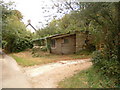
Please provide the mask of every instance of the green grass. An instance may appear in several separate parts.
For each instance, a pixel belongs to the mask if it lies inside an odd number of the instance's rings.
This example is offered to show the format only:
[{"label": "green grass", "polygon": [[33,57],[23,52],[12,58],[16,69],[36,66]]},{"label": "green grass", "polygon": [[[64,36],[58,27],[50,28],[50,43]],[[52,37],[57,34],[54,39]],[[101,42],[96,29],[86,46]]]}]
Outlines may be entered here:
[{"label": "green grass", "polygon": [[13,55],[11,55],[16,61],[19,65],[24,66],[33,66],[41,63],[42,62],[38,62],[31,60],[24,59],[24,58]]},{"label": "green grass", "polygon": [[112,80],[107,79],[109,78],[101,77],[101,73],[100,72],[96,72],[96,71],[93,67],[87,70],[82,71],[75,75],[69,78],[67,78],[60,82],[58,87],[61,88],[113,88],[114,86],[114,82],[113,84]]},{"label": "green grass", "polygon": [[74,55],[70,55],[68,56],[72,59],[84,59],[91,58],[91,55],[82,55],[72,54]]}]

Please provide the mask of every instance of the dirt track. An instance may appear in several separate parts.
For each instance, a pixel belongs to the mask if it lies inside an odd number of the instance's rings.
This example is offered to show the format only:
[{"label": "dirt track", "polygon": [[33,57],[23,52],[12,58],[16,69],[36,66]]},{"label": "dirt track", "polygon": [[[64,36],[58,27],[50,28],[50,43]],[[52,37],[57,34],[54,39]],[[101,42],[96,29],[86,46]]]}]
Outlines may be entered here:
[{"label": "dirt track", "polygon": [[90,60],[89,59],[87,60],[79,60],[75,61],[77,60],[73,61],[60,61],[56,63],[53,63],[41,66],[28,67],[23,69],[24,72],[27,76],[29,80],[30,81],[33,88],[56,88],[59,82],[67,77],[69,77],[73,75],[81,70],[84,70],[90,67],[93,64],[90,62],[86,62]]},{"label": "dirt track", "polygon": [[91,59],[84,59],[71,61],[61,61],[54,63],[52,63],[40,66],[24,67],[24,68],[17,65],[16,61],[12,58],[6,55],[5,58],[0,60],[1,61],[0,63],[2,67],[0,69],[2,73],[1,77],[2,76],[0,79],[2,79],[2,87],[7,88],[57,88],[58,83],[67,77],[69,77],[82,70],[89,68],[92,64],[92,63],[88,61]]},{"label": "dirt track", "polygon": [[1,84],[0,88],[31,88],[31,86],[26,77],[21,71],[19,66],[17,65],[16,61],[12,58],[6,55],[5,54],[3,59],[2,57],[0,60],[1,67],[0,68],[1,75],[0,73],[0,81],[3,81],[1,82],[0,82],[0,86]]}]

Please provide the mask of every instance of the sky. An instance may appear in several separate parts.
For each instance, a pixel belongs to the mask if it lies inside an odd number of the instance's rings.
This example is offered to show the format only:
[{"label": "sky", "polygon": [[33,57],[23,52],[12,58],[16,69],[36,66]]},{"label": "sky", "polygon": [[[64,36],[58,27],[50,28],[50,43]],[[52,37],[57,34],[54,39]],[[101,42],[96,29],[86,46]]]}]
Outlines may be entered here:
[{"label": "sky", "polygon": [[[49,12],[44,12],[43,6],[44,7],[48,6],[46,7],[52,7],[53,5],[52,1],[50,0],[6,0],[9,1],[14,1],[16,6],[15,9],[19,10],[22,14],[23,16],[23,22],[26,24],[28,24],[27,20],[28,22],[29,18],[31,20],[31,24],[37,29],[43,27],[44,24],[45,26],[46,22],[46,21],[44,20],[49,19],[50,22],[52,19],[52,17],[46,17],[44,16],[50,15],[54,15],[56,11],[56,9],[52,9],[48,8],[49,10]],[[27,28],[31,29],[32,33],[33,32],[33,28],[32,30],[30,26]]]}]

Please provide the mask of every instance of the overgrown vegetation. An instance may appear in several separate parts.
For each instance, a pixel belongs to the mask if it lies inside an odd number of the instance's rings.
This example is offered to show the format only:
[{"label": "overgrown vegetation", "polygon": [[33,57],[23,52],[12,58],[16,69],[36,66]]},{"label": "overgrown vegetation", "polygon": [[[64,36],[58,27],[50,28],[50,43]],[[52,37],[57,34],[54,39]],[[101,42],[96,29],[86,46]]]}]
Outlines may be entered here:
[{"label": "overgrown vegetation", "polygon": [[[57,57],[61,56],[59,57],[64,56],[66,56],[64,55],[63,55],[59,54],[61,55],[56,55],[52,54],[47,51],[47,47],[45,46],[37,46],[36,48],[32,48],[31,52],[33,57],[46,57],[51,58],[55,56],[59,56]],[[82,59],[87,58],[92,58],[92,53],[94,51],[90,51],[92,52],[86,50],[87,51],[84,50],[82,51],[75,53],[77,54],[66,55],[67,56],[72,57],[69,59],[81,59],[84,58]]]},{"label": "overgrown vegetation", "polygon": [[98,69],[95,71],[100,72],[102,73],[100,74],[104,76],[102,77],[106,77],[110,79],[110,80],[114,80],[111,82],[115,82],[113,83],[119,86],[120,84],[120,64],[118,60],[117,61],[117,56],[114,54],[112,54],[112,57],[108,59],[107,53],[106,53],[103,51],[96,51],[95,53],[94,51],[94,56],[92,61],[94,65],[95,66],[93,67]]},{"label": "overgrown vegetation", "polygon": [[32,43],[30,42],[32,38],[32,34],[28,31],[27,32],[25,24],[21,21],[23,17],[21,13],[22,12],[18,12],[20,11],[14,9],[13,4],[12,2],[6,3],[2,0],[0,0],[0,5],[2,8],[2,45],[4,46],[2,46],[6,51],[7,52],[17,52],[22,51],[28,48],[31,48],[32,47]]},{"label": "overgrown vegetation", "polygon": [[[110,79],[110,81],[112,80],[114,84],[119,85],[120,83],[120,22],[120,2],[101,2],[83,3],[78,1],[76,2],[67,1],[67,0],[64,2],[59,2],[54,3],[54,6],[56,6],[58,10],[58,13],[65,13],[65,15],[60,19],[55,19],[51,22],[44,28],[41,29],[36,32],[35,33],[36,37],[39,38],[52,35],[55,34],[65,33],[77,31],[88,31],[91,35],[93,38],[94,45],[95,45],[97,49],[95,53],[94,51],[93,58],[93,65],[95,69],[96,70],[101,73],[102,76]],[[30,41],[32,40],[33,34],[27,31],[25,26],[23,22],[21,21],[23,17],[21,13],[19,11],[12,8],[13,3],[5,3],[1,0],[0,1],[0,5],[3,9],[2,10],[2,28],[3,26],[2,31],[3,47],[6,51],[11,52],[19,52],[32,47],[32,43]],[[18,61],[23,61],[25,60],[18,59]],[[43,48],[43,52],[47,49]],[[38,53],[38,58],[39,56],[43,54],[39,54]],[[66,13],[67,10],[70,13]],[[80,53],[84,53],[84,51]]]},{"label": "overgrown vegetation", "polygon": [[91,55],[78,55],[74,54],[70,55],[59,55],[51,54],[47,52],[45,52],[38,50],[33,53],[33,51],[31,50],[27,50],[22,52],[9,54],[18,62],[16,63],[20,64],[22,66],[31,66],[44,64],[51,63],[59,61],[72,60],[80,59],[84,59],[91,58]]},{"label": "overgrown vegetation", "polygon": [[[103,47],[96,51],[93,57],[93,62],[94,68],[96,68],[98,72],[101,72],[103,76],[109,78],[111,80],[113,80],[116,85],[119,85],[120,83],[120,62],[119,55],[118,55],[120,47],[119,46],[119,39],[120,41],[119,35],[120,31],[118,27],[119,23],[118,19],[120,14],[118,10],[120,5],[120,3],[93,3],[85,9],[83,13],[90,13],[85,15],[87,16],[83,16],[91,20],[95,20],[92,25],[95,29],[98,25],[99,26],[98,30],[100,29],[102,29],[98,32],[101,37],[102,38],[96,37],[98,38],[94,40],[97,40],[99,38],[99,39],[96,44],[98,44],[102,43]],[[97,26],[94,25],[98,24],[97,25]],[[96,30],[95,32],[97,32]],[[98,10],[100,11],[97,11]]]},{"label": "overgrown vegetation", "polygon": [[60,82],[58,87],[61,88],[113,88],[117,87],[117,88],[119,87],[115,85],[114,79],[110,79],[106,76],[103,77],[101,72],[99,72],[94,68],[92,67],[87,70],[82,71],[77,74],[76,73],[73,77],[67,78],[64,80]]},{"label": "overgrown vegetation", "polygon": [[[45,31],[50,30],[50,34],[54,34],[55,33],[53,29],[51,29],[49,28],[56,27],[56,29],[57,33],[63,33],[75,31],[89,31],[89,32],[94,38],[94,43],[97,49],[93,57],[93,65],[98,71],[102,73],[103,77],[105,76],[111,80],[112,80],[114,76],[115,85],[119,85],[120,83],[120,44],[119,46],[120,40],[120,2],[102,2],[84,3],[77,1],[79,2],[73,2],[65,1],[65,3],[60,2],[54,5],[57,6],[60,12],[64,12],[64,10],[61,6],[67,7],[64,9],[70,10],[72,11],[68,14],[67,14],[61,19],[51,22],[45,29]],[[75,3],[79,8],[78,8],[75,10],[73,6],[74,6]],[[46,35],[46,32],[40,30],[38,33],[41,32],[45,33],[44,35],[47,36],[48,34]]]}]

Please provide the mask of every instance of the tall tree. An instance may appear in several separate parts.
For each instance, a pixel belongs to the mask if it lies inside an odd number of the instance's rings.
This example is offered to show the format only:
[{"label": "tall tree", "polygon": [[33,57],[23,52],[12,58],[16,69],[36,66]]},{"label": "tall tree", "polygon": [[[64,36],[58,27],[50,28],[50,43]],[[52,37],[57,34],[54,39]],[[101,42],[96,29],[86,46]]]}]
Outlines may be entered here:
[{"label": "tall tree", "polygon": [[5,3],[1,1],[0,5],[3,9],[2,10],[3,15],[2,13],[2,24],[3,22],[2,27],[2,40],[5,41],[6,41],[7,45],[6,43],[5,49],[9,52],[19,51],[28,47],[27,46],[29,47],[29,45],[25,45],[25,44],[29,43],[29,40],[27,40],[31,38],[31,33],[27,31],[25,26],[23,22],[21,21],[23,17],[20,11],[16,10],[12,8],[11,7],[12,3],[11,2],[9,3]]}]

